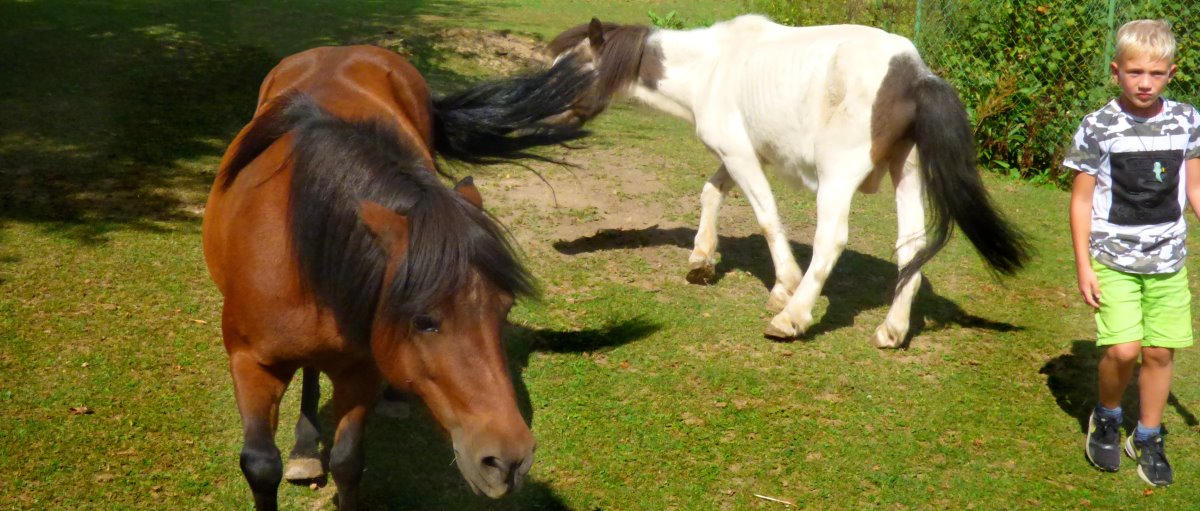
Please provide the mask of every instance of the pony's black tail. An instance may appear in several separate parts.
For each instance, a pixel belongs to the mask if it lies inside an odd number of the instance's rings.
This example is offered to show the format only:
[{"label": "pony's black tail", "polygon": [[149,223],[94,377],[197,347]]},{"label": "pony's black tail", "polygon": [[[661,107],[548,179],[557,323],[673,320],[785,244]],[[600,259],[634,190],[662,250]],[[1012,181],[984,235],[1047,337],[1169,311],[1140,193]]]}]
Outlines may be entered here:
[{"label": "pony's black tail", "polygon": [[579,118],[569,115],[593,95],[596,87],[596,75],[590,66],[576,58],[564,58],[547,70],[498,81],[486,82],[450,96],[437,98],[433,101],[434,145],[437,152],[446,158],[473,163],[497,163],[525,158],[544,159],[525,151],[533,147],[566,142],[586,135]]},{"label": "pony's black tail", "polygon": [[927,244],[900,272],[897,289],[902,286],[948,242],[953,223],[958,225],[992,270],[1009,275],[1021,268],[1031,255],[1031,249],[1020,231],[1011,225],[994,209],[977,169],[973,131],[965,109],[955,90],[946,82],[925,70],[912,86],[911,93],[917,107],[911,131],[919,154],[921,176],[924,183],[931,217],[927,232]]}]

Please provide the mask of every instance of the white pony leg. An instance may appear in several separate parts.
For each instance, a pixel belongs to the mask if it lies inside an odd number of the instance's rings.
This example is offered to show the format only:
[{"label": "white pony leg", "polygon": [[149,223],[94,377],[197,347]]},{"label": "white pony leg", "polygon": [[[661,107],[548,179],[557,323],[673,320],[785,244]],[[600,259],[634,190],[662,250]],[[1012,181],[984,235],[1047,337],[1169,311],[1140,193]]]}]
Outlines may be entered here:
[{"label": "white pony leg", "polygon": [[794,258],[785,232],[780,221],[772,191],[756,156],[738,156],[725,154],[722,159],[729,174],[742,190],[751,206],[764,233],[774,265],[776,279],[769,298],[768,307],[774,310],[781,309],[801,281],[802,273]]},{"label": "white pony leg", "polygon": [[[912,260],[916,253],[926,245],[923,187],[916,161],[916,154],[914,150],[898,173],[894,172],[893,176],[899,175],[899,179],[895,179],[898,227],[898,237],[896,245],[898,267],[902,268]],[[895,348],[900,346],[907,336],[910,323],[912,302],[922,278],[918,271],[902,288],[897,290],[885,320],[877,329],[872,340],[873,345],[880,348]]]},{"label": "white pony leg", "polygon": [[708,284],[715,275],[715,258],[717,251],[718,240],[717,227],[720,208],[724,197],[733,184],[729,174],[723,164],[708,180],[703,187],[701,195],[701,206],[700,221],[694,241],[694,248],[689,258],[687,281],[694,284]]},{"label": "white pony leg", "polygon": [[817,195],[817,225],[814,238],[812,259],[799,287],[781,312],[772,319],[765,332],[768,337],[783,338],[794,338],[804,333],[813,323],[812,310],[825,282],[846,245],[848,237],[848,219],[851,202],[858,183],[844,180],[826,180],[821,182]]}]

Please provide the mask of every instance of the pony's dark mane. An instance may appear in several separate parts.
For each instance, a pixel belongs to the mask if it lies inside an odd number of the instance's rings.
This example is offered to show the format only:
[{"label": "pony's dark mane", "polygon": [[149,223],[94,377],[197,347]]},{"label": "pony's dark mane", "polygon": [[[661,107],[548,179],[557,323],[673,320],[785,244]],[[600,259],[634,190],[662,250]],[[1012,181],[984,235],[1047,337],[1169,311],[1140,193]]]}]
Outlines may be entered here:
[{"label": "pony's dark mane", "polygon": [[299,93],[292,91],[268,103],[263,113],[257,116],[247,128],[241,138],[233,155],[221,170],[223,174],[222,187],[227,188],[232,184],[241,171],[289,130],[290,120],[285,114],[289,106],[294,102]]},{"label": "pony's dark mane", "polygon": [[[533,280],[515,256],[501,228],[491,217],[441,182],[413,145],[388,124],[372,121],[347,122],[327,113],[305,96],[299,95],[289,100],[283,113],[294,135],[293,174],[289,199],[291,242],[298,259],[302,281],[322,305],[332,308],[341,331],[351,342],[368,343],[381,291],[386,293],[387,306],[380,311],[388,322],[409,321],[413,316],[429,311],[469,281],[473,269],[503,291],[517,295],[533,292]],[[385,291],[383,281],[389,256],[361,220],[358,213],[363,200],[375,202],[408,217],[409,247]]]},{"label": "pony's dark mane", "polygon": [[[626,25],[602,22],[604,42],[599,49],[597,75],[599,97],[607,99],[632,84],[642,72],[659,73],[659,69],[643,69],[643,60],[647,58],[646,38],[652,32],[649,27],[638,25]],[[559,55],[570,50],[588,38],[589,24],[583,24],[568,29],[551,41],[547,48],[552,55]],[[661,65],[657,57],[651,56],[646,63],[648,67]]]}]

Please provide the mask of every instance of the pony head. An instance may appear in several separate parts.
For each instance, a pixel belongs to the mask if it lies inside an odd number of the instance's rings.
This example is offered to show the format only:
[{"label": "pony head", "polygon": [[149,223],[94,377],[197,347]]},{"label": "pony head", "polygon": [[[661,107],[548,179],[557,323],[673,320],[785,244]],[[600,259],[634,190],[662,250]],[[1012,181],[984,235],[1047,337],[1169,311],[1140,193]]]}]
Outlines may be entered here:
[{"label": "pony head", "polygon": [[590,22],[567,29],[549,43],[547,50],[556,61],[570,56],[593,64],[597,74],[596,89],[590,104],[584,105],[580,117],[589,120],[604,111],[614,98],[629,95],[634,85],[640,84],[653,89],[663,72],[661,56],[653,51],[648,51],[645,42],[652,29],[645,26],[604,23],[594,17]]},{"label": "pony head", "polygon": [[[395,280],[414,270],[425,272],[451,272],[453,268],[413,268],[408,262],[413,233],[409,217],[373,202],[363,201],[358,214],[386,255],[387,263],[378,307],[369,345],[381,373],[393,387],[419,395],[452,442],[456,464],[474,492],[497,498],[518,490],[532,464],[536,442],[518,407],[501,338],[501,330],[518,291],[500,283],[475,261],[450,291],[417,313],[395,314],[396,301],[406,299],[402,294],[393,292]],[[480,194],[468,178],[456,185],[457,205],[483,214]],[[487,246],[471,248],[486,251]]]}]

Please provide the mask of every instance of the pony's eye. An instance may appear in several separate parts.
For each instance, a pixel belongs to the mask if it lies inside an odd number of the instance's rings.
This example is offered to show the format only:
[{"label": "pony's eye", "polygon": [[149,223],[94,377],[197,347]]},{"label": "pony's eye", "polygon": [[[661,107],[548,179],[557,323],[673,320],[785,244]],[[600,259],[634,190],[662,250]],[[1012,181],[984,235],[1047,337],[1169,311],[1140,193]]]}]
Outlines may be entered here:
[{"label": "pony's eye", "polygon": [[438,320],[429,315],[422,314],[414,317],[412,323],[415,330],[424,333],[435,333],[439,331],[440,324]]}]

